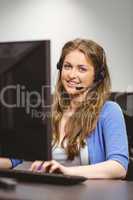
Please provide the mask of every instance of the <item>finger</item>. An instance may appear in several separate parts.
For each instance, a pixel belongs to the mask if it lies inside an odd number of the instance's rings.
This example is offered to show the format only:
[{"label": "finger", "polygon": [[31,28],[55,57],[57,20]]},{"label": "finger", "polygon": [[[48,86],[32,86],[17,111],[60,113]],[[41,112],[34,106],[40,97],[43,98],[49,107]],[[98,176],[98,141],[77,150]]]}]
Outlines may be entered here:
[{"label": "finger", "polygon": [[61,172],[60,166],[56,164],[54,165],[52,165],[49,171],[49,173],[50,173],[57,172],[55,173],[59,172],[57,173]]},{"label": "finger", "polygon": [[30,168],[29,170],[33,171],[37,171],[37,170],[42,163],[42,161],[37,161],[33,162],[33,163]]},{"label": "finger", "polygon": [[32,163],[32,164],[29,170],[34,171],[36,164],[36,162]]},{"label": "finger", "polygon": [[35,162],[33,162],[30,167],[29,170],[32,171],[33,171],[35,166]]},{"label": "finger", "polygon": [[51,173],[55,172],[53,173],[64,173],[64,166],[62,165],[58,162],[54,160],[51,161],[52,163],[51,167],[49,171]]},{"label": "finger", "polygon": [[49,172],[50,167],[51,169],[52,162],[50,161],[45,161],[43,165],[42,165],[40,170],[42,171],[40,172]]}]

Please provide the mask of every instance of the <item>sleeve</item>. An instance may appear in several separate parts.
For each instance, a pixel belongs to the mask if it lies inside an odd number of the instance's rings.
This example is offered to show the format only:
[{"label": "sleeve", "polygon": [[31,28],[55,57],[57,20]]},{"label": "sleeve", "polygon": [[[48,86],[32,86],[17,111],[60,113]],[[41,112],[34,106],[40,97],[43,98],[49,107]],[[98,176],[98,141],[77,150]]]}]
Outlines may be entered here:
[{"label": "sleeve", "polygon": [[106,113],[104,118],[103,129],[104,138],[106,155],[106,160],[113,160],[118,161],[127,171],[129,159],[128,147],[128,144],[126,128],[124,118],[122,111],[120,107],[117,103],[113,102],[107,106]]},{"label": "sleeve", "polygon": [[22,163],[23,161],[22,160],[14,159],[10,159],[12,164],[12,168],[16,167],[17,165]]}]

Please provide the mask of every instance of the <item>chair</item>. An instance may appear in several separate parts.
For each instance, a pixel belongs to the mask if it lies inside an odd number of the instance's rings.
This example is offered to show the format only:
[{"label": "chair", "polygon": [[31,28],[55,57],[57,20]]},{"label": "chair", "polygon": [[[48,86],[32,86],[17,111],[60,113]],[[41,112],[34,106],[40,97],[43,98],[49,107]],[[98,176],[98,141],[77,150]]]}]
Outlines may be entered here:
[{"label": "chair", "polygon": [[130,157],[129,162],[127,173],[125,180],[132,181],[133,181],[133,161]]},{"label": "chair", "polygon": [[[129,162],[127,174],[125,180],[133,181],[133,117],[132,113],[133,109],[133,100],[132,102],[133,97],[133,93],[112,93],[111,96],[111,100],[116,101],[120,106],[123,112],[125,120],[127,132],[128,141],[129,149]],[[129,97],[131,98],[128,98]]]}]

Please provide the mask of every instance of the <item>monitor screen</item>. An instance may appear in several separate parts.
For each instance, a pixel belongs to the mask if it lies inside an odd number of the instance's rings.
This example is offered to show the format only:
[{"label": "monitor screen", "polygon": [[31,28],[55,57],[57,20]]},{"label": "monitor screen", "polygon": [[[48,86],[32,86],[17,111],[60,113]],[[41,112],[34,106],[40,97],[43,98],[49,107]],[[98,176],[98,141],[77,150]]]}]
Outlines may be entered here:
[{"label": "monitor screen", "polygon": [[51,159],[51,119],[50,121],[51,113],[50,108],[51,103],[50,76],[50,40],[42,40],[40,41],[27,41],[5,42],[0,42],[0,156],[4,157],[24,159],[25,160],[37,160],[35,159],[47,160]]}]

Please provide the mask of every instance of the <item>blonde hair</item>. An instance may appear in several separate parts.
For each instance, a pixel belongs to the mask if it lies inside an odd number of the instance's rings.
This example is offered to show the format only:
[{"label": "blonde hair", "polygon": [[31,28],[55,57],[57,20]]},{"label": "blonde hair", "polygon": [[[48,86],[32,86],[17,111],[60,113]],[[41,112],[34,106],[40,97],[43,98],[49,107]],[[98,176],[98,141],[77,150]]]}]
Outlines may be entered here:
[{"label": "blonde hair", "polygon": [[[68,156],[68,159],[73,160],[75,156],[79,154],[80,148],[84,146],[84,139],[91,134],[91,132],[95,129],[101,109],[108,98],[110,93],[111,83],[107,65],[105,53],[102,47],[95,42],[91,40],[83,39],[75,39],[75,40],[67,42],[62,49],[62,52],[59,61],[58,65],[60,66],[60,69],[57,82],[55,91],[53,99],[52,118],[53,132],[53,145],[58,144],[60,139],[59,126],[62,117],[64,112],[69,105],[70,104],[70,100],[68,95],[64,89],[61,80],[61,68],[63,64],[66,55],[74,50],[78,50],[83,53],[87,59],[91,60],[94,67],[95,75],[94,83],[92,89],[88,92],[84,101],[77,109],[75,113],[70,117],[65,126],[65,133],[66,135],[62,142],[62,146],[65,150]],[[64,142],[67,138],[67,144],[65,147]]]}]

